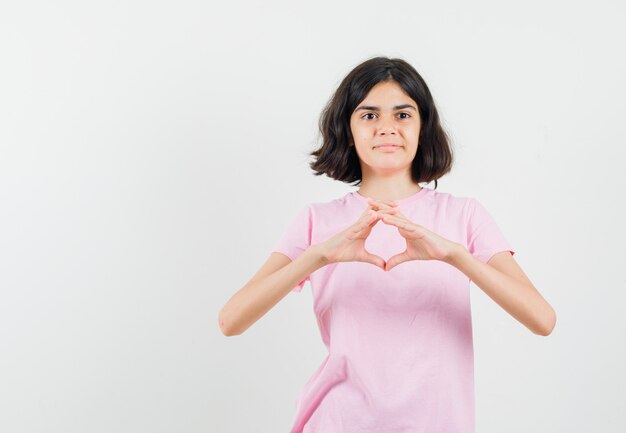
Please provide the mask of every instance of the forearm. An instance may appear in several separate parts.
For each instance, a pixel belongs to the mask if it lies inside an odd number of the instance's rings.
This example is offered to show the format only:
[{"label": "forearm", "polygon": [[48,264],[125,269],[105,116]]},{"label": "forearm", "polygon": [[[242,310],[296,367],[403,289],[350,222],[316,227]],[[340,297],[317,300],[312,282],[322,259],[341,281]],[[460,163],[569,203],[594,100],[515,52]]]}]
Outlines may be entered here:
[{"label": "forearm", "polygon": [[312,246],[294,260],[270,275],[255,281],[251,281],[241,289],[229,300],[220,313],[220,320],[223,324],[223,328],[228,329],[228,335],[237,335],[241,334],[265,314],[283,298],[301,281],[314,271],[326,265],[326,261],[316,247]]},{"label": "forearm", "polygon": [[554,311],[532,284],[516,279],[477,259],[460,244],[458,249],[446,262],[460,270],[493,300],[512,316],[524,325],[534,333],[540,335],[548,335],[554,326],[555,316]]}]

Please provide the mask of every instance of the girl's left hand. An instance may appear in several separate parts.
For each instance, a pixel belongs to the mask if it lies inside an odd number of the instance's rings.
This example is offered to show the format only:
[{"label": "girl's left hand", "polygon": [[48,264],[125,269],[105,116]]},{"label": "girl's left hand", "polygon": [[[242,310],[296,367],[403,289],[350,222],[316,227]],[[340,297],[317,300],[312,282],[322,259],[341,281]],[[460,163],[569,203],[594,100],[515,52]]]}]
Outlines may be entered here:
[{"label": "girl's left hand", "polygon": [[452,255],[458,251],[459,244],[442,237],[435,233],[421,226],[410,221],[401,213],[397,207],[389,205],[377,200],[370,200],[370,203],[374,205],[378,217],[383,223],[396,226],[399,232],[406,240],[407,247],[405,251],[399,254],[393,256],[386,262],[385,269],[387,271],[400,264],[406,261],[415,260],[437,260],[446,261],[450,259]]}]

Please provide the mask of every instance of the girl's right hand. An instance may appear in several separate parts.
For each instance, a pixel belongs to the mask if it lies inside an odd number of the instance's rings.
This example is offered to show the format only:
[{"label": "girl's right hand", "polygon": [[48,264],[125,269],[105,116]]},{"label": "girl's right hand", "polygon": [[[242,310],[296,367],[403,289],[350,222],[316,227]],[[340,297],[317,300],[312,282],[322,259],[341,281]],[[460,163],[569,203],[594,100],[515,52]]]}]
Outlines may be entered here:
[{"label": "girl's right hand", "polygon": [[354,224],[327,240],[317,245],[326,263],[345,262],[351,262],[356,261],[370,263],[385,270],[385,260],[378,256],[370,253],[365,248],[364,244],[374,225],[382,218],[382,213],[395,214],[397,205],[392,202],[388,205],[386,202],[370,200],[370,203]]}]

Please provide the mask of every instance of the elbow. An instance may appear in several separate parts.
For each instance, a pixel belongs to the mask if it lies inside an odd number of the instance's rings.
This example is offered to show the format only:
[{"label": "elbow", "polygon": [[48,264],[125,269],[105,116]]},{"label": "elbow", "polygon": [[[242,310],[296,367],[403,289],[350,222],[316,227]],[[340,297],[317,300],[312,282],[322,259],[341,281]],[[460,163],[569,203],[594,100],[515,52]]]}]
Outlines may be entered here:
[{"label": "elbow", "polygon": [[220,311],[218,318],[219,327],[223,335],[228,337],[229,336],[234,336],[239,334],[235,332],[234,331],[229,320],[227,320],[226,316],[223,311]]}]

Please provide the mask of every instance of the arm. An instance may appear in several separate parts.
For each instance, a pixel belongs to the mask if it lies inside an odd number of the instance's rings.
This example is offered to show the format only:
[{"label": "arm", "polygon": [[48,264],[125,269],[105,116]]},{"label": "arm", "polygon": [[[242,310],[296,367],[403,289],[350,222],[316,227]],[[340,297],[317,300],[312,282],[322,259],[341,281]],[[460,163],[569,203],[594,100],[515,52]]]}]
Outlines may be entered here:
[{"label": "arm", "polygon": [[508,251],[497,253],[485,264],[473,256],[460,244],[456,250],[445,262],[457,268],[467,276],[493,300],[516,319],[537,335],[547,336],[551,333],[556,323],[556,313],[541,295],[527,277]]},{"label": "arm", "polygon": [[241,334],[266,313],[292,290],[302,280],[311,273],[327,264],[324,257],[317,246],[311,246],[293,261],[280,253],[279,257],[280,263],[268,261],[267,266],[280,267],[276,270],[272,270],[268,275],[263,275],[258,278],[253,278],[230,299],[221,310],[219,314],[219,325],[224,335],[229,336]]}]

